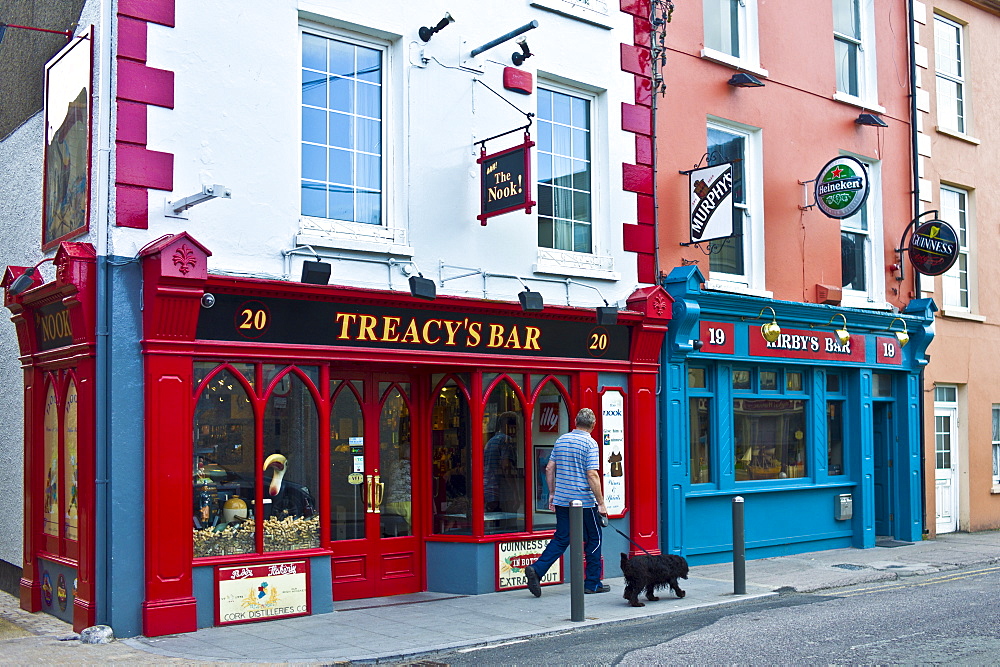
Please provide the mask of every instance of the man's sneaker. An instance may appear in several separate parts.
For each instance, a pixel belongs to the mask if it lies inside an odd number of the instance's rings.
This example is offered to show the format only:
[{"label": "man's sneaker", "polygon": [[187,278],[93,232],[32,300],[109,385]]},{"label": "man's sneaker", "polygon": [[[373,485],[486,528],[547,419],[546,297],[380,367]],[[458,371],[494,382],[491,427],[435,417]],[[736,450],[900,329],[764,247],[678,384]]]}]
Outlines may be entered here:
[{"label": "man's sneaker", "polygon": [[[585,594],[605,593],[610,591],[610,585],[604,584],[598,588],[594,590],[585,589]],[[529,586],[530,588],[530,583]]]},{"label": "man's sneaker", "polygon": [[529,590],[536,598],[541,596],[540,580],[538,575],[533,566],[525,566],[525,573],[527,580],[527,586]]}]

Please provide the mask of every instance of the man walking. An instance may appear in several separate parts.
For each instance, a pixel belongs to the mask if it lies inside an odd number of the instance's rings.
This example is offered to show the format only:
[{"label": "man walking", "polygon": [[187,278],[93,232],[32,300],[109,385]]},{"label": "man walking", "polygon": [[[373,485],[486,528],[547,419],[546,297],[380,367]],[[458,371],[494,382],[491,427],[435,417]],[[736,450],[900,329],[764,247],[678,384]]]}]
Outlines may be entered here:
[{"label": "man walking", "polygon": [[599,448],[590,434],[596,425],[596,416],[590,408],[583,408],[577,413],[574,430],[559,437],[556,441],[545,471],[550,492],[549,509],[556,512],[556,531],[546,548],[535,562],[525,568],[528,588],[535,597],[541,597],[540,580],[570,544],[569,509],[572,501],[579,500],[583,502],[583,522],[585,537],[585,575],[584,592],[588,594],[608,592],[611,587],[601,582],[601,548],[602,544],[601,517],[607,514],[601,485]]}]

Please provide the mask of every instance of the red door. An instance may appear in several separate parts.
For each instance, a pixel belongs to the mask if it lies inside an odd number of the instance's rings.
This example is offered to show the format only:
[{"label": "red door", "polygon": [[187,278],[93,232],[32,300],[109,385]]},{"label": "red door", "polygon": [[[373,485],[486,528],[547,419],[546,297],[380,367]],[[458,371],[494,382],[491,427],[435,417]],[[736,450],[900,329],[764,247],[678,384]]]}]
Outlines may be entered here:
[{"label": "red door", "polygon": [[411,435],[419,431],[413,428],[413,380],[410,376],[372,373],[337,376],[331,374],[330,456],[330,531],[334,601],[417,592],[423,588],[421,548],[414,520],[417,514],[411,472],[414,454],[418,452]]}]

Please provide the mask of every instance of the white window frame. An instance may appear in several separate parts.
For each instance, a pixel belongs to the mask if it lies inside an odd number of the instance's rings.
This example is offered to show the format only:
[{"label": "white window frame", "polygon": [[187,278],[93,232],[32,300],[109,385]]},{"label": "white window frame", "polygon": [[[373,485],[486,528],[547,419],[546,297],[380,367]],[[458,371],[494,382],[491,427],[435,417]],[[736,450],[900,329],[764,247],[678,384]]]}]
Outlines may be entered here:
[{"label": "white window frame", "polygon": [[1000,492],[1000,461],[1000,405],[992,404],[992,451],[993,469],[992,480],[994,493]]},{"label": "white window frame", "polygon": [[[763,182],[762,129],[714,117],[709,115],[706,126],[706,135],[709,128],[741,136],[744,140],[744,171],[746,202],[743,230],[744,274],[730,274],[710,270],[705,288],[770,297],[774,295],[766,290],[765,277]],[[734,208],[738,206],[734,201]]]},{"label": "white window frame", "polygon": [[[703,58],[748,71],[761,76],[768,76],[767,71],[760,67],[758,25],[758,11],[757,0],[739,0],[736,5],[737,33],[738,46],[740,55],[736,56],[708,46],[708,39],[703,35],[704,46],[701,52]],[[719,5],[720,0],[714,0],[703,4],[703,25],[707,26],[709,22],[706,17],[707,13]]]},{"label": "white window frame", "polygon": [[[972,312],[974,303],[973,299],[972,280],[973,269],[970,248],[972,244],[969,234],[972,227],[970,223],[970,191],[958,187],[941,184],[939,197],[940,205],[940,218],[954,228],[959,241],[959,255],[954,265],[942,275],[942,306],[946,311],[968,313]],[[958,207],[948,202],[953,196],[958,198]],[[964,291],[966,303],[961,304],[961,296]]]},{"label": "white window frame", "polygon": [[[885,111],[878,103],[877,78],[876,66],[874,0],[852,0],[858,4],[860,39],[856,40],[849,36],[834,32],[834,42],[839,39],[856,43],[859,48],[857,78],[858,76],[858,95],[853,95],[848,92],[837,89],[833,99],[859,106],[881,113]],[[839,72],[839,64],[834,62],[835,72]]]},{"label": "white window frame", "polygon": [[[934,13],[934,32],[936,97],[937,101],[936,118],[938,127],[943,130],[963,134],[969,134],[969,105],[968,96],[969,88],[966,84],[966,68],[965,25],[942,15]],[[940,43],[945,36],[939,34],[938,26],[945,26],[958,32],[958,44],[948,39],[948,46],[957,52],[958,75],[942,71],[939,66],[941,52]],[[941,102],[943,94],[942,86],[937,85],[938,80],[944,80],[957,85],[959,97],[963,108],[953,116],[943,116],[941,111],[944,106]],[[957,100],[949,100],[957,103]]]},{"label": "white window frame", "polygon": [[[406,228],[400,225],[395,210],[403,205],[398,198],[405,196],[393,185],[400,181],[392,171],[402,150],[394,109],[399,102],[395,93],[400,89],[395,70],[395,54],[392,42],[310,21],[301,21],[299,25],[298,58],[296,76],[301,76],[302,35],[308,34],[349,43],[381,51],[382,57],[382,155],[381,193],[382,221],[379,225],[361,223],[304,215],[299,206],[299,228],[295,238],[296,245],[306,245],[322,248],[343,249],[401,256],[413,256],[413,250],[408,243]],[[301,148],[302,140],[301,111],[303,104],[300,98],[298,107],[299,169],[301,171]],[[301,186],[301,176],[295,179],[297,189]]]},{"label": "white window frame", "polygon": [[845,307],[881,308],[888,307],[886,303],[885,274],[881,267],[884,260],[884,238],[881,163],[858,155],[849,155],[859,160],[867,167],[870,191],[863,208],[867,217],[868,230],[861,229],[854,223],[862,213],[841,220],[841,231],[866,236],[865,263],[867,291],[843,289],[841,305]]},{"label": "white window frame", "polygon": [[[537,83],[537,88],[585,99],[590,107],[591,203],[591,252],[587,253],[537,246],[536,262],[532,268],[535,273],[614,280],[620,280],[620,274],[615,271],[614,259],[604,245],[609,231],[609,217],[605,195],[609,187],[608,155],[605,148],[607,144],[606,99],[604,91],[560,79],[540,77]],[[538,149],[532,151],[532,164],[534,195],[538,202]],[[536,207],[534,232],[537,239],[538,217]]]}]

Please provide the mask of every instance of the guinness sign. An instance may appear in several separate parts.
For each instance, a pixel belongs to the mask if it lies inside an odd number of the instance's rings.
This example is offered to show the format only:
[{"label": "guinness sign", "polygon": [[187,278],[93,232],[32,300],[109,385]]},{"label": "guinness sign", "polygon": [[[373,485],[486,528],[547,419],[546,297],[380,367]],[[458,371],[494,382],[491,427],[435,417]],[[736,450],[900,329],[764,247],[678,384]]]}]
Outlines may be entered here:
[{"label": "guinness sign", "polygon": [[959,251],[959,244],[957,236],[953,228],[946,222],[935,219],[922,224],[913,232],[908,249],[909,258],[915,270],[923,274],[934,276],[943,274],[950,269],[957,259]]}]

